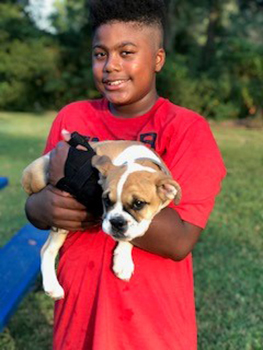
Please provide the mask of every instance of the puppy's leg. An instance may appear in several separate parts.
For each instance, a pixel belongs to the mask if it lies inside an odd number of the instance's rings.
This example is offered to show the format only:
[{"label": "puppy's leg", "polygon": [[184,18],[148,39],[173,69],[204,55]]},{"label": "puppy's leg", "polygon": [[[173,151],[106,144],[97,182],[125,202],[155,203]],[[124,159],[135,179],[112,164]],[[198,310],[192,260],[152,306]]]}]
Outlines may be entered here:
[{"label": "puppy's leg", "polygon": [[114,251],[113,264],[113,270],[116,276],[121,279],[124,280],[129,281],[134,271],[134,264],[132,258],[132,248],[133,248],[132,244],[128,242],[120,241]]},{"label": "puppy's leg", "polygon": [[46,155],[41,157],[37,159],[28,166],[27,166],[23,172],[22,177],[22,181],[21,179],[22,186],[26,193],[29,194],[36,193],[43,189],[47,184],[48,171],[49,161],[49,154]]},{"label": "puppy's leg", "polygon": [[49,296],[55,300],[63,299],[64,295],[64,291],[57,279],[55,268],[55,260],[57,255],[60,248],[63,244],[66,238],[68,231],[60,229],[56,230],[57,229],[52,229],[46,242],[41,250],[41,269],[43,280],[43,286],[44,290]]}]

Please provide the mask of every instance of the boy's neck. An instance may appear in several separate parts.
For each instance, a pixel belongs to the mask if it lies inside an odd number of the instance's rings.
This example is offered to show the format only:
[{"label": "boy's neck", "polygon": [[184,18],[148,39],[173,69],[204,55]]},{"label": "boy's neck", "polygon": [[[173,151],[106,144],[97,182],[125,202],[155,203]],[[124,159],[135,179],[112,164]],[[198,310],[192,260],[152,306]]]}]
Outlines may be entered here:
[{"label": "boy's neck", "polygon": [[109,109],[112,114],[117,117],[130,118],[131,118],[142,115],[150,111],[158,99],[159,97],[156,91],[155,92],[155,93],[150,96],[145,96],[145,98],[141,100],[131,104],[125,105],[115,105],[111,103],[109,103]]}]

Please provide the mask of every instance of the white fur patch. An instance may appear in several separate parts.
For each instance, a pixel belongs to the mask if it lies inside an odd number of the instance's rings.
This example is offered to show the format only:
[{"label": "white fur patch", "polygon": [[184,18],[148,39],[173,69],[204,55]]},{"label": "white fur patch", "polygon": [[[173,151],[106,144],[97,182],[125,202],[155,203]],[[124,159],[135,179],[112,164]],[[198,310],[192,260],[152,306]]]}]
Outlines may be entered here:
[{"label": "white fur patch", "polygon": [[116,249],[114,250],[113,265],[113,270],[116,276],[121,279],[127,281],[129,281],[134,271],[134,264],[132,258],[132,250],[133,246],[128,242],[119,242]]},{"label": "white fur patch", "polygon": [[129,163],[133,163],[137,160],[141,158],[148,158],[159,164],[161,163],[160,160],[154,152],[149,149],[145,146],[141,145],[133,145],[127,148],[122,152],[114,159],[113,163],[115,166],[119,166],[124,164],[127,163],[127,159]]},{"label": "white fur patch", "polygon": [[43,287],[46,293],[55,300],[58,300],[64,298],[64,291],[59,283],[56,275],[55,266],[55,260],[57,255],[60,248],[63,244],[66,238],[68,231],[60,229],[56,230],[52,229],[47,240],[41,250],[41,269],[43,280]]}]

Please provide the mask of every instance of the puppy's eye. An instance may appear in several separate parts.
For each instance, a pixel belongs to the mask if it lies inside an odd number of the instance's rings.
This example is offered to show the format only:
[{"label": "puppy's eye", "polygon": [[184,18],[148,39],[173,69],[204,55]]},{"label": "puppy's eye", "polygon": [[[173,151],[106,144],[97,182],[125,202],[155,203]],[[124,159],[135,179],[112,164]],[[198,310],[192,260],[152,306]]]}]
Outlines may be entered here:
[{"label": "puppy's eye", "polygon": [[110,199],[109,194],[108,194],[104,197],[103,198],[103,202],[106,208],[107,208],[113,205],[113,203]]},{"label": "puppy's eye", "polygon": [[143,201],[138,200],[134,200],[134,202],[133,202],[131,207],[132,207],[133,210],[137,210],[138,211],[142,209],[143,209],[143,208],[147,203]]}]

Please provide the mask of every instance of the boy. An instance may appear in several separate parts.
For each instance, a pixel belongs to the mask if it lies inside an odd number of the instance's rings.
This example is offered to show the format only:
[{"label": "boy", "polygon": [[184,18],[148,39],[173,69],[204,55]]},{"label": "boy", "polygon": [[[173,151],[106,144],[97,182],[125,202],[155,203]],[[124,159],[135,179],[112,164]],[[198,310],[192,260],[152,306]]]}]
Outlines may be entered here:
[{"label": "boy", "polygon": [[102,232],[97,220],[87,213],[84,207],[69,195],[56,189],[50,185],[39,193],[31,196],[27,201],[26,212],[32,223],[41,228],[52,226],[60,227],[75,232],[69,234],[60,254],[58,277],[65,291],[65,298],[55,303],[54,350],[78,350],[82,349],[103,350],[193,350],[197,348],[192,265],[191,252],[205,226],[220,188],[220,183],[225,174],[225,169],[219,152],[207,122],[196,113],[175,105],[157,95],[155,80],[165,61],[165,53],[163,48],[164,10],[163,1],[95,0],[91,5],[91,20],[93,31],[93,73],[96,86],[103,96],[101,100],[76,102],[65,107],[56,118],[49,135],[45,152],[54,149],[51,164],[51,184],[63,176],[63,168],[69,145],[60,141],[62,128],[86,135],[92,140],[119,139],[136,140],[144,142],[157,151],[181,186],[183,195],[180,205],[163,209],[154,219],[147,233],[134,241],[133,255],[136,271],[129,283],[115,277],[112,271],[112,253],[116,242]]}]

